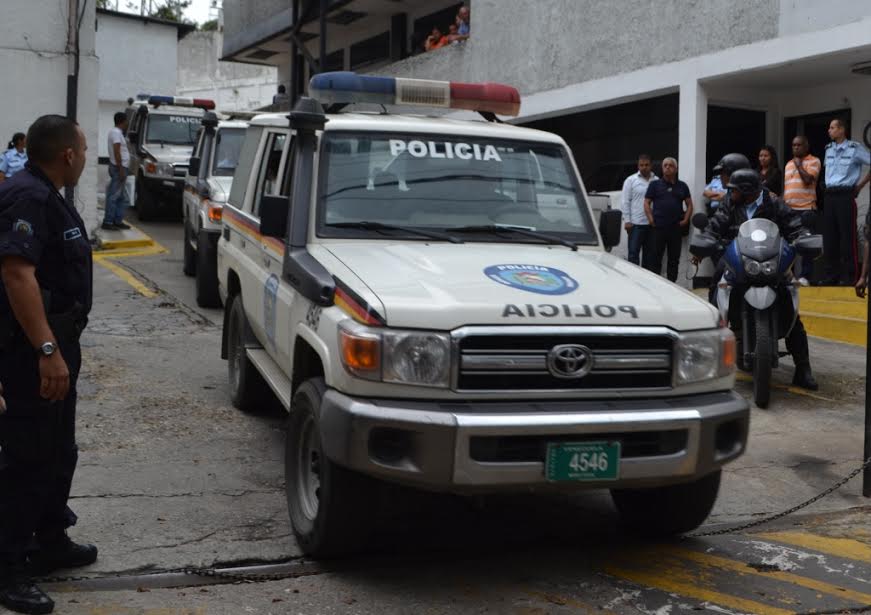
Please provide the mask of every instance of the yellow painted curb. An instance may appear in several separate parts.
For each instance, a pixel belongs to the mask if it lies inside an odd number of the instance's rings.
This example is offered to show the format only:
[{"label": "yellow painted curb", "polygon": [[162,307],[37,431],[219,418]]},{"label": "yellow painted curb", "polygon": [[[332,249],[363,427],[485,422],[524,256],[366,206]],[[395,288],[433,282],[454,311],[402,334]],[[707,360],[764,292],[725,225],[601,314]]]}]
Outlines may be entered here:
[{"label": "yellow painted curb", "polygon": [[109,241],[100,240],[100,245],[101,251],[116,250],[125,250],[137,248],[150,247],[154,245],[154,240],[147,236],[142,239],[121,240]]},{"label": "yellow painted curb", "polygon": [[836,341],[848,343],[865,347],[867,340],[867,325],[864,319],[836,316],[815,312],[809,312],[801,311],[801,317],[809,335]]}]

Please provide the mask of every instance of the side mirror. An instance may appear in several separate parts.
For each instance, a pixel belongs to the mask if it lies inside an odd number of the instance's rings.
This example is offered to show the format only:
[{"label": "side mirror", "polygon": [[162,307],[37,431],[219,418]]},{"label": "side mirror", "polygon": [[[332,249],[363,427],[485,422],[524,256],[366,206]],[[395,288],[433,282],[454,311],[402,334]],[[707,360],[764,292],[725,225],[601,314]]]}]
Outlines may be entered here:
[{"label": "side mirror", "polygon": [[189,161],[188,170],[188,174],[195,177],[199,176],[201,158],[197,157],[191,157]]},{"label": "side mirror", "polygon": [[692,216],[692,225],[696,228],[700,230],[704,230],[708,225],[709,221],[709,217],[703,212],[698,212]]},{"label": "side mirror", "polygon": [[267,237],[284,238],[286,234],[289,209],[289,199],[287,196],[275,195],[262,195],[260,203],[260,234]]},{"label": "side mirror", "polygon": [[694,236],[690,241],[688,249],[691,254],[699,258],[705,258],[713,256],[716,252],[718,247],[718,241],[712,236],[701,233]]},{"label": "side mirror", "polygon": [[609,250],[620,243],[622,218],[622,212],[616,208],[612,210],[602,211],[600,215],[599,225],[599,229],[605,248]]},{"label": "side mirror", "polygon": [[813,235],[807,235],[797,238],[793,243],[794,249],[801,255],[807,257],[815,257],[822,253],[823,249],[823,240],[821,235],[817,234]]}]

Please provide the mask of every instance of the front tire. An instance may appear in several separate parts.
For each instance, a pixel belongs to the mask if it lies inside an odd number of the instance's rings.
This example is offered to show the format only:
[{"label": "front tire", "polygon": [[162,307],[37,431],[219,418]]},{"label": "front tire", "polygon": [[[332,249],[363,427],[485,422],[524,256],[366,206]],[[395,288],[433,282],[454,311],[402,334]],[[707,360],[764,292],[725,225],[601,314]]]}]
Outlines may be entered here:
[{"label": "front tire", "polygon": [[136,206],[138,218],[142,221],[152,221],[157,217],[158,207],[158,202],[155,196],[145,187],[145,183],[140,175],[136,181]]},{"label": "front tire", "polygon": [[754,315],[755,335],[755,354],[753,364],[753,383],[754,401],[759,408],[766,408],[770,400],[771,379],[772,373],[772,334],[771,309],[757,310]]},{"label": "front tire", "polygon": [[377,484],[374,480],[341,467],[329,460],[325,454],[320,437],[319,416],[325,384],[320,377],[304,382],[294,394],[286,432],[285,485],[288,512],[298,543],[305,554],[317,558],[339,557],[360,550],[367,542],[374,521]]},{"label": "front tire", "polygon": [[246,355],[246,342],[249,337],[247,320],[240,295],[234,295],[231,299],[227,323],[228,329],[228,373],[231,391],[231,401],[238,409],[251,413],[265,412],[271,391],[261,375]]},{"label": "front tire", "polygon": [[187,223],[184,226],[183,267],[183,271],[185,275],[191,277],[195,275],[197,271],[196,264],[196,253],[191,244],[191,235]]},{"label": "front tire", "polygon": [[638,489],[611,490],[612,499],[621,517],[622,523],[635,533],[649,538],[663,538],[692,531],[701,525],[708,516],[716,501],[722,472],[718,470],[692,482],[656,488]]},{"label": "front tire", "polygon": [[196,298],[198,306],[206,308],[215,308],[220,307],[220,300],[217,275],[217,242],[207,232],[199,231],[197,235],[196,268]]}]

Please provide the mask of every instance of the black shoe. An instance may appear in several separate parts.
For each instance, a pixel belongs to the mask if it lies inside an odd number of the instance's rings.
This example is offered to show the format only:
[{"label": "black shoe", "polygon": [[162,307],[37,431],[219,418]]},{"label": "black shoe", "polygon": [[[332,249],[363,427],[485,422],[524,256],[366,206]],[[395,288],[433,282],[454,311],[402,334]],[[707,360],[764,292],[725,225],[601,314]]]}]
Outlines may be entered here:
[{"label": "black shoe", "polygon": [[101,225],[101,229],[104,230],[118,230],[118,228],[115,224],[107,223],[102,223]]},{"label": "black shoe", "polygon": [[10,610],[18,613],[33,614],[45,614],[52,613],[54,608],[54,602],[37,586],[30,581],[24,580],[16,580],[0,586],[0,604]]},{"label": "black shoe", "polygon": [[29,558],[31,574],[38,576],[45,575],[57,569],[79,567],[89,565],[95,562],[98,556],[98,550],[96,546],[88,544],[77,544],[66,536],[56,543],[44,546],[31,554]]},{"label": "black shoe", "polygon": [[124,230],[128,230],[132,228],[131,226],[123,222],[118,222],[120,223],[115,223],[114,225],[117,229]]},{"label": "black shoe", "polygon": [[806,365],[797,365],[792,383],[794,385],[812,391],[816,391],[820,388],[817,382],[813,377],[810,365],[804,364]]}]

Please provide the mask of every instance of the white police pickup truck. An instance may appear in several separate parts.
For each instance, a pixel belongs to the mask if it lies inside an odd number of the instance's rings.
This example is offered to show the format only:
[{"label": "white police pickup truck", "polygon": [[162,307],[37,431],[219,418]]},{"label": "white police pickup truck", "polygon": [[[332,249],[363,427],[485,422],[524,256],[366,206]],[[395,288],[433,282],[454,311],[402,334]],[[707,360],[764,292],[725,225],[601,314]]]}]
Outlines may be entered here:
[{"label": "white police pickup truck", "polygon": [[353,101],[429,105],[517,115],[520,101],[516,89],[495,84],[464,84],[325,73],[311,79],[311,98],[303,98],[290,115],[261,115],[250,122],[231,193],[223,211],[223,230],[218,249],[219,290],[225,303],[222,356],[228,359],[233,403],[256,411],[273,392],[290,412],[286,440],[286,492],[290,517],[301,548],[312,556],[331,556],[362,546],[377,506],[378,480],[430,490],[463,494],[610,489],[623,523],[634,530],[656,535],[685,532],[701,525],[716,500],[722,466],[744,452],[749,420],[748,404],[734,392],[735,339],[710,304],[657,276],[608,254],[604,248],[618,242],[620,211],[605,212],[597,228],[593,221],[584,188],[567,145],[556,135],[495,122],[332,111]]},{"label": "white police pickup truck", "polygon": [[131,155],[130,172],[135,178],[133,201],[140,220],[152,220],[165,210],[175,214],[182,210],[182,196],[188,164],[204,112],[215,107],[212,100],[165,96],[141,95],[125,110],[129,121],[127,138]]},{"label": "white police pickup truck", "polygon": [[220,307],[216,262],[217,245],[221,230],[222,208],[229,194],[248,122],[238,119],[221,120],[215,112],[206,112],[202,119],[202,126],[198,133],[195,147],[188,166],[183,196],[183,223],[184,245],[183,272],[189,276],[195,276],[197,304],[201,307]]}]

